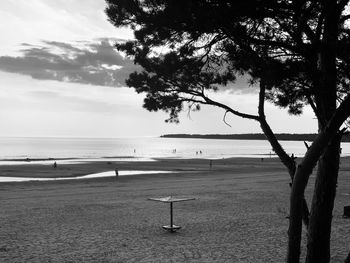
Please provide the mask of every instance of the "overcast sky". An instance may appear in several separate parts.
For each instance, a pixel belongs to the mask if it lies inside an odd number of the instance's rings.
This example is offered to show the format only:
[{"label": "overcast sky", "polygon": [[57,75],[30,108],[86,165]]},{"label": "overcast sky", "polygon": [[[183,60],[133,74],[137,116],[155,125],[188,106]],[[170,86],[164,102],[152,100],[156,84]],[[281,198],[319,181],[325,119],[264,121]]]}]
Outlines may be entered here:
[{"label": "overcast sky", "polygon": [[[124,81],[128,74],[137,68],[132,61],[118,54],[113,47],[113,43],[120,39],[130,39],[134,36],[131,30],[114,28],[108,21],[104,13],[105,4],[103,0],[1,0],[0,13],[2,20],[0,27],[1,42],[0,47],[0,136],[116,137],[149,136],[158,136],[165,133],[249,133],[261,132],[258,123],[232,116],[227,116],[226,120],[232,127],[227,126],[222,120],[225,111],[211,107],[203,107],[201,111],[189,114],[183,113],[179,124],[168,124],[163,121],[168,117],[165,113],[151,113],[142,108],[143,95],[137,94],[130,88],[125,87]],[[316,122],[311,111],[307,109],[302,117],[290,117],[287,112],[268,104],[266,108],[268,120],[276,132],[316,132]],[[227,90],[213,95],[216,99],[244,112],[256,114],[257,108],[257,97],[243,81],[238,81],[235,93]]]}]

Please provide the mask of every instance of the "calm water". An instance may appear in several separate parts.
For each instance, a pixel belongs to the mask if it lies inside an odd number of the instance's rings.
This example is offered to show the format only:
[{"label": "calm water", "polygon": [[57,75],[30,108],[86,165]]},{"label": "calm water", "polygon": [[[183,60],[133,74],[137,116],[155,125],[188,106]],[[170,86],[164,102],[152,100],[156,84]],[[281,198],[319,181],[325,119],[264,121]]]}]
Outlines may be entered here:
[{"label": "calm water", "polygon": [[[146,159],[159,157],[166,158],[208,158],[212,159],[234,157],[268,157],[272,151],[271,147],[267,141],[259,140],[226,140],[204,139],[187,139],[165,138],[127,138],[109,139],[77,138],[0,138],[0,158],[2,161],[10,159],[41,158],[69,158],[88,159],[131,157],[134,159]],[[289,154],[293,153],[297,156],[302,156],[305,152],[305,147],[302,141],[282,141],[281,143]],[[350,155],[350,143],[342,143],[342,154],[343,156]]]},{"label": "calm water", "polygon": [[[111,177],[115,177],[115,171],[109,171],[105,172],[90,174],[82,176],[70,177],[55,177],[41,178],[35,177],[37,178],[19,177],[8,177],[0,176],[0,183],[3,182],[17,182],[38,181],[46,181],[67,180],[75,180],[79,179],[96,178]],[[132,171],[119,171],[118,173],[118,177],[120,176],[124,176],[142,174],[147,174],[168,173],[172,173],[169,171],[143,171],[136,170]]]}]

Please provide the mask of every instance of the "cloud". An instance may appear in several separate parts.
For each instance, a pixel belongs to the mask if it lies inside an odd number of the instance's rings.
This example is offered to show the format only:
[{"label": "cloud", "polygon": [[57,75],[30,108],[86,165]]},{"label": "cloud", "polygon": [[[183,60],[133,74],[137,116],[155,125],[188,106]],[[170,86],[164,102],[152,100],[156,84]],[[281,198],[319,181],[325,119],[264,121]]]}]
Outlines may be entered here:
[{"label": "cloud", "polygon": [[43,41],[41,46],[36,46],[26,43],[22,44],[21,56],[0,56],[0,70],[2,71],[21,74],[28,75],[35,79],[46,80],[55,80],[60,81],[105,86],[111,86],[118,87],[125,86],[125,80],[131,72],[139,69],[130,59],[124,57],[114,49],[113,42],[117,40],[105,39],[96,40],[95,42],[75,42],[74,44],[54,41]]},{"label": "cloud", "polygon": [[[102,38],[92,42],[82,41],[71,43],[52,41],[42,41],[40,45],[32,45],[28,43],[22,43],[20,52],[22,56],[0,56],[0,71],[28,75],[35,79],[44,80],[49,80],[105,86],[121,87],[126,86],[125,81],[131,73],[137,70],[141,70],[141,67],[134,64],[132,60],[121,55],[113,46],[113,42],[126,40],[116,38],[112,39]],[[248,76],[238,76],[236,81],[226,86],[219,86],[221,91],[229,91],[233,93],[246,94],[257,93],[258,88],[250,86],[248,82]]]}]

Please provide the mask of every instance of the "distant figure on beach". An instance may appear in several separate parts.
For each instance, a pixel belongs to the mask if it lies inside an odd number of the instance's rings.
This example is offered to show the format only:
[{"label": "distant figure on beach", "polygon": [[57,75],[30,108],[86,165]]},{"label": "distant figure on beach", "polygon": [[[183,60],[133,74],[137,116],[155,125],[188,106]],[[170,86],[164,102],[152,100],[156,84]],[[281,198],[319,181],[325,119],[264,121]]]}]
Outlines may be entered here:
[{"label": "distant figure on beach", "polygon": [[115,172],[116,178],[120,177],[119,176],[119,172],[117,168],[116,167]]},{"label": "distant figure on beach", "polygon": [[202,154],[202,151],[200,149],[199,153]]},{"label": "distant figure on beach", "polygon": [[56,160],[53,165],[53,168],[57,168],[57,165]]}]

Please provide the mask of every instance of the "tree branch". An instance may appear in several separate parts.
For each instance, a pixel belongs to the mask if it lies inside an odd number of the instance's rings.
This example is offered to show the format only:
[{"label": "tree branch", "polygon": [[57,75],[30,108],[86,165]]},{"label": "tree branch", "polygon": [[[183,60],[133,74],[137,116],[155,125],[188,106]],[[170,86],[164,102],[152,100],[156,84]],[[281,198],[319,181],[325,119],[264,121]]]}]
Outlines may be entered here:
[{"label": "tree branch", "polygon": [[305,95],[309,104],[311,107],[314,113],[318,120],[321,120],[322,119],[320,115],[319,114],[318,110],[313,100],[312,99],[310,94],[306,93],[305,94],[307,95]]},{"label": "tree branch", "polygon": [[303,52],[295,46],[287,44],[288,43],[282,42],[277,42],[279,41],[261,39],[253,38],[252,37],[247,40],[253,44],[265,46],[270,46],[283,49],[286,49],[299,54],[302,54]]},{"label": "tree branch", "polygon": [[340,18],[340,22],[343,23],[347,20],[350,19],[350,15],[346,15],[344,16],[343,16]]},{"label": "tree branch", "polygon": [[228,112],[227,109],[224,115],[223,120],[223,121],[227,126],[232,127],[231,125],[226,122],[226,116]]},{"label": "tree branch", "polygon": [[260,125],[266,137],[270,143],[272,147],[275,152],[279,157],[281,161],[287,168],[292,180],[294,175],[295,169],[295,163],[293,159],[289,156],[278,141],[275,135],[266,120],[264,109],[265,95],[265,89],[266,89],[265,85],[262,80],[260,83],[259,101],[258,112]]},{"label": "tree branch", "polygon": [[250,119],[254,120],[259,121],[259,117],[255,115],[248,114],[240,112],[231,108],[226,105],[216,101],[211,100],[211,99],[203,94],[202,97],[206,102],[208,104],[215,106],[217,106],[226,110],[226,111],[231,113],[235,115],[243,118]]}]

